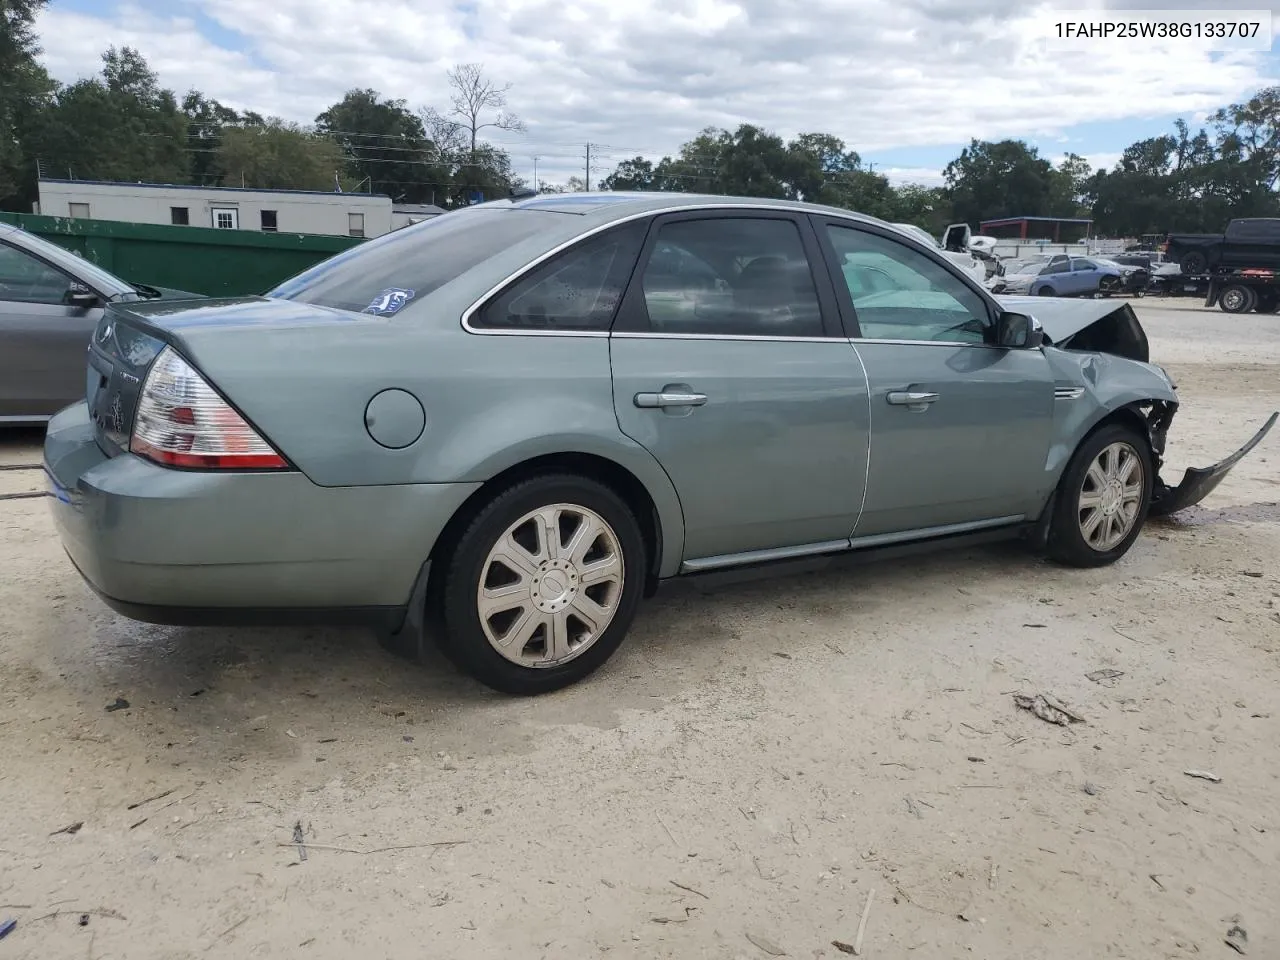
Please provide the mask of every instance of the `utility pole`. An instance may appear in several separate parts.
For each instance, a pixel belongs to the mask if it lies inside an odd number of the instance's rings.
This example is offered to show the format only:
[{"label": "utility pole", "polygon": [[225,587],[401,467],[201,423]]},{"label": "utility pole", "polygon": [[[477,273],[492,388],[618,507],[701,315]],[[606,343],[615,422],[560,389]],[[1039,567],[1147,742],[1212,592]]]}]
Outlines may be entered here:
[{"label": "utility pole", "polygon": [[585,183],[585,191],[589,192],[591,187],[591,149],[592,145],[589,141],[586,145]]},{"label": "utility pole", "polygon": [[539,187],[537,169],[539,157],[538,155],[533,155],[533,188],[535,192],[539,192]]}]

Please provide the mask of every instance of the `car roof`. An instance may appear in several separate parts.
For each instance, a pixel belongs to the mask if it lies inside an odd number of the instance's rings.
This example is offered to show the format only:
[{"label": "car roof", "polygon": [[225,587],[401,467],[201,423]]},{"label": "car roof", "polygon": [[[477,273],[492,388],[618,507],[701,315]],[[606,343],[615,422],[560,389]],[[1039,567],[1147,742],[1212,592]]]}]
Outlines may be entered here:
[{"label": "car roof", "polygon": [[835,215],[899,229],[892,224],[842,208],[782,199],[689,193],[626,191],[602,191],[524,196],[491,202],[495,204],[508,204],[513,207],[587,216],[606,222],[642,214],[692,208],[755,208]]}]

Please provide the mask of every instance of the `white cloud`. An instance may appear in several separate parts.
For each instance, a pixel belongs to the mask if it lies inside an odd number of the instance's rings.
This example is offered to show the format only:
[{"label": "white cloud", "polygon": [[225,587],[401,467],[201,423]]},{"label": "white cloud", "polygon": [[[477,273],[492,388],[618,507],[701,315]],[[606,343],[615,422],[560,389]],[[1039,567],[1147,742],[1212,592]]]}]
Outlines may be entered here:
[{"label": "white cloud", "polygon": [[[446,68],[460,62],[482,62],[493,79],[511,83],[510,107],[529,123],[526,136],[498,135],[526,176],[537,153],[540,176],[562,179],[582,169],[583,143],[597,143],[598,176],[626,156],[671,153],[704,126],[755,122],[788,136],[804,131],[832,132],[863,154],[893,148],[962,143],[972,138],[1059,138],[1075,124],[1211,111],[1269,82],[1275,66],[1263,53],[1216,54],[1179,48],[1173,70],[1170,49],[1154,43],[1070,44],[1035,32],[1039,8],[1014,0],[721,0],[457,0],[427,3],[411,0],[176,0],[164,17],[123,6],[100,18],[49,6],[38,22],[47,65],[60,80],[93,73],[107,44],[136,46],[167,84],[181,92],[192,86],[233,106],[307,122],[351,87],[372,87],[416,105],[447,105]],[[201,35],[192,10],[243,36],[244,52],[223,49]],[[1203,7],[1201,0],[1161,0],[1160,7]]]}]

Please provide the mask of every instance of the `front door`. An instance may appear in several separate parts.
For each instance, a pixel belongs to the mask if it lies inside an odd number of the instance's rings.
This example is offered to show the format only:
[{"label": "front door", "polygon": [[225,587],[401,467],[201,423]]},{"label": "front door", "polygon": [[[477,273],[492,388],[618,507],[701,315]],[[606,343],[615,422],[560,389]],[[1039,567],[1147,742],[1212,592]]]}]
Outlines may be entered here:
[{"label": "front door", "polygon": [[[1015,521],[1035,512],[1047,492],[1046,466],[1053,413],[1053,378],[1042,351],[1005,349],[989,345],[997,311],[984,296],[940,261],[901,243],[886,231],[834,221],[817,222],[834,274],[846,277],[842,304],[856,324],[854,343],[866,369],[869,384],[872,440],[865,509],[854,532],[854,544],[865,538],[950,527]],[[872,292],[862,273],[873,269],[880,288]],[[884,289],[884,277],[892,279],[893,289]]]},{"label": "front door", "polygon": [[45,418],[85,395],[88,341],[102,314],[101,307],[88,308],[68,304],[73,292],[89,292],[70,276],[19,249],[0,242],[0,420]]},{"label": "front door", "polygon": [[656,220],[610,337],[615,409],[621,429],[653,454],[670,476],[679,495],[685,518],[684,559],[696,567],[741,561],[745,553],[779,548],[834,549],[845,546],[861,506],[865,484],[868,418],[866,383],[858,358],[840,331],[833,292],[820,264],[816,239],[806,218],[781,214],[724,212],[671,215]]}]

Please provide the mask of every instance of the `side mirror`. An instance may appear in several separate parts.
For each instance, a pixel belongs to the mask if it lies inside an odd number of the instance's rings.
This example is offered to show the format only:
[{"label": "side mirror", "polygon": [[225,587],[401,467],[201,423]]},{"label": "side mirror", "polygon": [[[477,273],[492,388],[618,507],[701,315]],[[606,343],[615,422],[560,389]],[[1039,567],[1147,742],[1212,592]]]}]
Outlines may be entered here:
[{"label": "side mirror", "polygon": [[1043,345],[1044,335],[1040,323],[1031,316],[1009,312],[1002,312],[997,323],[997,346],[1012,349],[1038,349]]},{"label": "side mirror", "polygon": [[66,298],[67,305],[77,308],[86,309],[99,306],[100,300],[97,294],[89,290],[81,288],[72,288]]}]

